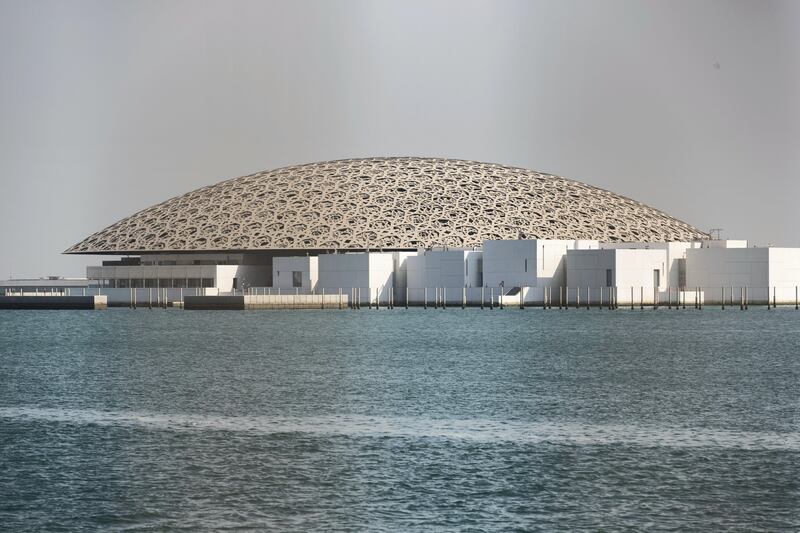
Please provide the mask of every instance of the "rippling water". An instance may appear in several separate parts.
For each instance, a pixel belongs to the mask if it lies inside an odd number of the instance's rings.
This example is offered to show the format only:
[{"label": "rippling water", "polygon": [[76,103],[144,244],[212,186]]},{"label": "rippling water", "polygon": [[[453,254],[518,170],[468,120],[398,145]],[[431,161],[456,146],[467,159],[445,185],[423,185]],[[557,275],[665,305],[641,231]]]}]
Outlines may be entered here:
[{"label": "rippling water", "polygon": [[0,312],[0,530],[188,529],[353,530],[645,530],[660,529],[797,531],[800,525],[800,313],[793,310],[578,311],[450,310],[228,312],[136,311],[114,309],[103,312]]}]

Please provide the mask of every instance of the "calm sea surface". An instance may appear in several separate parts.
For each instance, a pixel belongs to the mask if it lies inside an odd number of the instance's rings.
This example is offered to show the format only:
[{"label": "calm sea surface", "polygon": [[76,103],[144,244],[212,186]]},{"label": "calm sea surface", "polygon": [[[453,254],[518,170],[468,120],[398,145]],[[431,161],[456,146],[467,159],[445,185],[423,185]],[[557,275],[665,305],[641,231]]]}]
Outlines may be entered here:
[{"label": "calm sea surface", "polygon": [[44,530],[153,529],[220,530],[224,529],[428,531],[433,530],[800,530],[800,313],[792,309],[706,310],[699,311],[463,310],[196,312],[174,310],[42,311],[0,311],[0,530]]}]

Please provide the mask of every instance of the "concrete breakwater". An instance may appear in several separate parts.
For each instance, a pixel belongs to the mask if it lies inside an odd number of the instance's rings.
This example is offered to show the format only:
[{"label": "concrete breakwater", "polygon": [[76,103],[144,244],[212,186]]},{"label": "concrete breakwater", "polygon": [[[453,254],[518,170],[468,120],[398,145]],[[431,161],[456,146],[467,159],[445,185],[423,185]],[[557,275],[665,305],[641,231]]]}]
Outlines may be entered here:
[{"label": "concrete breakwater", "polygon": [[192,310],[244,310],[267,309],[343,309],[349,306],[350,300],[346,294],[323,295],[319,294],[309,295],[247,295],[225,296],[184,296],[183,309]]},{"label": "concrete breakwater", "polygon": [[53,310],[62,309],[72,310],[73,309],[106,309],[108,305],[107,296],[103,295],[77,296],[60,296],[47,295],[33,296],[30,295],[26,296],[0,296],[0,309],[49,309]]}]

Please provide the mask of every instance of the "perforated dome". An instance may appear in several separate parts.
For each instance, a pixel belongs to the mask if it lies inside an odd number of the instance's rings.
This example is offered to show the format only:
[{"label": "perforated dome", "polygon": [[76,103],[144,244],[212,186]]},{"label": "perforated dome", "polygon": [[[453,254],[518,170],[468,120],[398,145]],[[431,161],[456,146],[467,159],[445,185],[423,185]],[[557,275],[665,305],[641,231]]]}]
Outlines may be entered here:
[{"label": "perforated dome", "polygon": [[324,162],[281,168],[232,179],[179,196],[129,216],[69,248],[65,253],[121,254],[169,251],[204,251],[376,249],[414,249],[433,246],[478,246],[486,239],[546,238],[555,239],[594,239],[608,241],[668,241],[707,238],[707,234],[654,208],[618,195],[568,179],[523,169],[470,161],[421,158],[372,158]]}]

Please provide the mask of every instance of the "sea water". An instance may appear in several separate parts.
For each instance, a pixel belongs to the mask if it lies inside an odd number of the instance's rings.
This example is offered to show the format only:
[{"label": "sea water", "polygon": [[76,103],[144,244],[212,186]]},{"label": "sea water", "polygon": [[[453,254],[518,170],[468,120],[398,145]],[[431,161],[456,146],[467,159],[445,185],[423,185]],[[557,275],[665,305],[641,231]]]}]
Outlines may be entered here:
[{"label": "sea water", "polygon": [[404,531],[457,530],[800,530],[800,313],[793,309],[595,310],[494,309],[210,312],[170,310],[44,311],[0,311],[0,530],[186,529],[343,530]]}]

